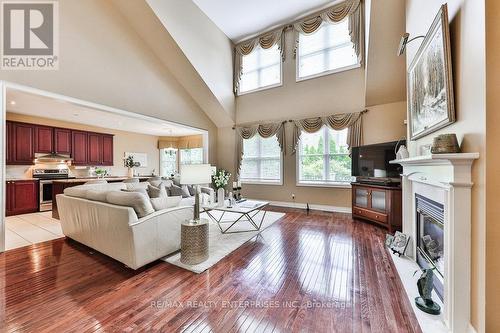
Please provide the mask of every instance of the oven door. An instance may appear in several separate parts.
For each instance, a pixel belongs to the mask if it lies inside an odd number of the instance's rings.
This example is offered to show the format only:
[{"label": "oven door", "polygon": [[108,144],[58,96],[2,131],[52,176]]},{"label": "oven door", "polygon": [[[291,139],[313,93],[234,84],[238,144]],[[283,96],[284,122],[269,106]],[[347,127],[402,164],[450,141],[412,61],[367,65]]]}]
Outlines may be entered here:
[{"label": "oven door", "polygon": [[40,180],[40,211],[48,211],[52,210],[52,180]]}]

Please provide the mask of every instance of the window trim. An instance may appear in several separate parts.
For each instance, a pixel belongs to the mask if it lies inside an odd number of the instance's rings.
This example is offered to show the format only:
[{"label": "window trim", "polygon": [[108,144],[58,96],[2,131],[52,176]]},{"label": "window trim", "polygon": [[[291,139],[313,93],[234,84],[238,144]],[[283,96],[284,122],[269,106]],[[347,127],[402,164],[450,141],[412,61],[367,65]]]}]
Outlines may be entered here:
[{"label": "window trim", "polygon": [[[308,187],[331,188],[340,188],[351,189],[351,182],[319,181],[306,181],[300,180],[300,157],[305,155],[300,155],[301,144],[299,140],[299,149],[296,154],[296,187]],[[332,156],[339,155],[346,155],[344,154],[312,154],[317,156],[324,155]],[[325,134],[324,139],[324,147],[329,147],[327,138]],[[324,125],[321,130],[326,132],[330,129],[328,126]],[[323,163],[326,163],[326,158]]]},{"label": "window trim", "polygon": [[[180,166],[183,165],[201,164],[205,163],[205,159],[204,152],[203,148],[179,148],[178,151],[178,166],[180,171]],[[182,163],[182,150],[191,150],[193,149],[202,149],[202,158],[201,163],[193,163],[185,164],[187,163]]]},{"label": "window trim", "polygon": [[261,87],[243,92],[240,91],[241,83],[240,85],[241,79],[240,77],[240,81],[237,90],[237,96],[241,96],[261,91],[274,88],[281,87],[283,86],[283,61],[280,54],[279,64],[280,66],[280,81],[277,83]]},{"label": "window trim", "polygon": [[[251,185],[266,185],[279,186],[283,186],[284,182],[283,180],[284,178],[284,160],[283,153],[284,152],[280,151],[280,177],[279,181],[274,181],[256,180],[252,180],[250,179],[246,180],[240,176],[240,180],[242,184]],[[243,162],[243,158],[242,157],[241,165],[242,167]],[[263,158],[258,158],[261,159]]]},{"label": "window trim", "polygon": [[[304,81],[325,76],[342,72],[359,68],[363,65],[361,63],[358,59],[356,64],[345,66],[330,70],[326,70],[318,73],[302,77],[299,76],[300,42],[297,47],[295,61],[295,72],[296,82]],[[295,31],[295,39],[300,38],[299,33],[301,32]],[[338,46],[332,46],[334,47],[329,47],[322,50],[323,51],[333,49]],[[329,23],[323,23],[326,24],[331,24]],[[341,45],[343,44],[338,44]],[[314,51],[317,52],[319,51]]]},{"label": "window trim", "polygon": [[170,175],[161,175],[162,171],[162,150],[167,149],[171,149],[175,151],[176,159],[175,163],[176,165],[175,169],[176,169],[174,173],[178,173],[179,171],[179,165],[180,153],[178,149],[166,148],[160,148],[159,151],[159,173],[161,177],[167,177]]}]

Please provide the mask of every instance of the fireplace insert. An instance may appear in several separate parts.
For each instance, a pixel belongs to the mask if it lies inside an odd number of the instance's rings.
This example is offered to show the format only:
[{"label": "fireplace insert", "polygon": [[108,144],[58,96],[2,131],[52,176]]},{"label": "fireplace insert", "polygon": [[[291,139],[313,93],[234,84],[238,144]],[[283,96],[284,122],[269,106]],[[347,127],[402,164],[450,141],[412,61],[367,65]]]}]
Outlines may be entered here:
[{"label": "fireplace insert", "polygon": [[444,259],[444,207],[443,205],[416,193],[416,205],[417,237],[416,241],[417,249],[416,253],[417,257],[417,263],[423,268],[434,268],[434,288],[440,299],[443,300]]}]

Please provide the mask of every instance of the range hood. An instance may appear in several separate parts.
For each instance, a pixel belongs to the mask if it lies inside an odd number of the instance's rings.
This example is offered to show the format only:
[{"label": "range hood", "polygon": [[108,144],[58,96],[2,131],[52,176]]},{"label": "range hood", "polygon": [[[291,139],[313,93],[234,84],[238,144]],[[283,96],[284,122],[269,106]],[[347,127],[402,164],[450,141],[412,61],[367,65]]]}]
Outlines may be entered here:
[{"label": "range hood", "polygon": [[50,153],[52,154],[35,154],[35,157],[36,161],[41,162],[62,162],[70,161],[74,160],[68,155],[64,155],[55,153]]}]

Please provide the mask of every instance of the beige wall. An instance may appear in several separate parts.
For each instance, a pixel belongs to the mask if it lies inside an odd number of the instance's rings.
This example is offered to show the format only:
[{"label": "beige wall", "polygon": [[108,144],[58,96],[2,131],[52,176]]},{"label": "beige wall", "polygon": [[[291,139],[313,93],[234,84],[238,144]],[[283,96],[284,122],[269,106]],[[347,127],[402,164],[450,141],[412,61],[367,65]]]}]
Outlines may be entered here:
[{"label": "beige wall", "polygon": [[[147,153],[148,157],[148,166],[144,168],[136,168],[137,173],[149,175],[155,169],[156,174],[159,174],[159,162],[158,137],[154,136],[103,128],[75,123],[62,121],[7,112],[7,120],[17,121],[50,126],[68,128],[103,133],[114,134],[114,147],[113,151],[114,163],[113,167],[105,167],[112,175],[119,176],[123,176],[127,175],[127,169],[123,165],[124,152],[136,152]],[[87,171],[84,170],[80,172],[86,173]],[[16,166],[15,170],[20,170]],[[7,169],[11,168],[8,165]]]},{"label": "beige wall", "polygon": [[500,123],[500,113],[498,109],[500,102],[500,46],[498,42],[500,38],[500,2],[496,0],[486,0],[486,7],[486,78],[487,90],[486,105],[487,109],[486,118],[486,130],[487,134],[486,151],[487,158],[486,173],[486,222],[487,235],[486,240],[486,332],[500,332],[500,318],[497,313],[500,308],[500,261],[499,257],[500,251],[500,227],[498,220],[500,213],[500,206],[498,202],[498,191],[500,184],[500,156],[499,152],[500,134],[498,127]]},{"label": "beige wall", "polygon": [[230,118],[234,120],[235,108],[235,98],[233,92],[233,44],[227,36],[191,1],[165,0],[147,0],[149,5],[174,39],[210,89],[219,101]]},{"label": "beige wall", "polygon": [[[472,293],[471,316],[472,324],[478,332],[484,332],[485,262],[485,132],[486,128],[485,109],[485,16],[484,1],[448,0],[451,40],[452,60],[457,118],[456,123],[417,141],[410,144],[410,151],[412,155],[416,155],[421,145],[431,143],[434,136],[443,133],[456,133],[461,141],[463,152],[480,152],[481,158],[473,165],[472,216],[472,282],[471,287]],[[411,36],[424,35],[438,11],[443,1],[437,0],[406,0],[406,27]],[[407,51],[407,65],[411,62],[419,45],[418,41],[409,45]],[[487,330],[491,332],[498,331],[498,325],[497,329]]]},{"label": "beige wall", "polygon": [[213,164],[216,159],[216,127],[190,95],[154,53],[114,6],[109,1],[93,0],[66,0],[59,2],[60,36],[60,62],[58,71],[0,71],[0,79],[18,83],[49,91],[137,113],[143,114],[208,130],[209,134],[209,157]]}]

